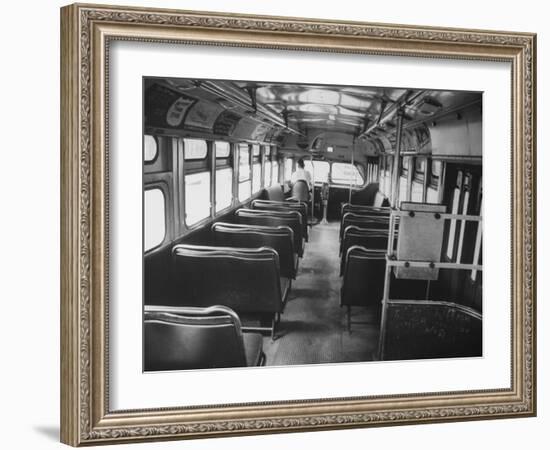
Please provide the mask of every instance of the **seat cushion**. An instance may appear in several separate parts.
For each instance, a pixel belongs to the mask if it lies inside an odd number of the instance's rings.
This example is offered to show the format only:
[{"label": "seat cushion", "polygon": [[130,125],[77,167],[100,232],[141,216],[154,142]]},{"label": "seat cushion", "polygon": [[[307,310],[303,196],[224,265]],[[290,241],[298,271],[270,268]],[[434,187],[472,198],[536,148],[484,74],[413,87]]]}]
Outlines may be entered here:
[{"label": "seat cushion", "polygon": [[243,333],[243,337],[245,353],[246,358],[247,366],[257,366],[262,363],[263,349],[263,344],[262,335],[258,333]]}]

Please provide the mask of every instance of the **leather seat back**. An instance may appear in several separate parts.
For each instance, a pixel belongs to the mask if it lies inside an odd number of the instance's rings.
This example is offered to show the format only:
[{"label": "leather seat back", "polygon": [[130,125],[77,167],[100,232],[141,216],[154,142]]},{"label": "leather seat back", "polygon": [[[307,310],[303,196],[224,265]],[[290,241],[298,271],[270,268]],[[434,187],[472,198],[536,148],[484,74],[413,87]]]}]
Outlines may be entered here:
[{"label": "leather seat back", "polygon": [[283,312],[283,302],[280,284],[279,257],[276,251],[270,247],[252,248],[241,248],[187,245],[179,244],[172,248],[173,265],[173,275],[177,298],[173,299],[175,305],[209,306],[214,305],[224,305],[240,313],[250,312],[259,313],[270,313]]},{"label": "leather seat back", "polygon": [[342,276],[344,272],[345,261],[345,257],[349,248],[356,245],[369,249],[387,251],[388,232],[386,230],[374,229],[366,229],[353,226],[349,226],[345,229],[341,245],[341,262],[340,275]]},{"label": "leather seat back", "polygon": [[303,239],[301,215],[298,211],[266,211],[242,208],[236,211],[235,215],[238,223],[252,225],[277,226],[288,226],[293,230],[294,236],[294,247],[299,256],[303,256]]},{"label": "leather seat back", "polygon": [[358,306],[380,306],[383,295],[386,259],[385,251],[370,249],[359,246],[352,246],[347,251],[345,257],[345,267],[341,292],[341,305]]},{"label": "leather seat back", "polygon": [[288,226],[278,226],[276,227],[253,225],[236,224],[217,222],[212,227],[215,243],[220,246],[249,248],[268,247],[273,248],[277,253],[279,257],[280,269],[280,275],[284,277],[295,278],[296,271],[293,230]]},{"label": "leather seat back", "polygon": [[343,217],[346,213],[351,212],[361,214],[381,216],[385,216],[389,217],[391,211],[391,207],[379,207],[360,205],[353,204],[347,203],[343,203],[341,210],[341,216]]},{"label": "leather seat back", "polygon": [[310,197],[309,191],[309,187],[307,182],[303,180],[297,180],[292,187],[292,198],[298,201],[305,202],[309,201]]},{"label": "leather seat back", "polygon": [[265,189],[265,196],[267,200],[280,201],[284,201],[284,195],[282,187],[279,183],[275,185]]},{"label": "leather seat back", "polygon": [[342,219],[340,231],[340,239],[343,235],[343,231],[350,225],[362,228],[382,229],[387,230],[389,229],[389,216],[374,215],[358,214],[353,212],[345,213]]},{"label": "leather seat back", "polygon": [[308,241],[308,209],[307,204],[303,202],[293,201],[279,202],[275,201],[257,200],[253,200],[251,204],[251,208],[254,209],[268,211],[296,211],[300,212],[302,219],[302,230],[304,238]]},{"label": "leather seat back", "polygon": [[144,365],[146,371],[198,369],[247,366],[244,345],[240,321],[237,315],[227,307],[215,306],[208,308],[182,308],[146,307],[144,314]]}]

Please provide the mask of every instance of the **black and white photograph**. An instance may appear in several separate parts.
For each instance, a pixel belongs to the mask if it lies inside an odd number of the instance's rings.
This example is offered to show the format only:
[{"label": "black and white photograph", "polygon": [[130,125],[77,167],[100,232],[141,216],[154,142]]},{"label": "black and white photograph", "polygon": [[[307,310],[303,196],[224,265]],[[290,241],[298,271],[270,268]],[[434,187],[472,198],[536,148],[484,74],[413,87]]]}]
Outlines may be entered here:
[{"label": "black and white photograph", "polygon": [[328,85],[270,81],[143,77],[143,370],[147,372],[268,366],[351,363],[444,358],[477,358],[483,356],[482,280],[483,228],[483,92],[406,87]]}]

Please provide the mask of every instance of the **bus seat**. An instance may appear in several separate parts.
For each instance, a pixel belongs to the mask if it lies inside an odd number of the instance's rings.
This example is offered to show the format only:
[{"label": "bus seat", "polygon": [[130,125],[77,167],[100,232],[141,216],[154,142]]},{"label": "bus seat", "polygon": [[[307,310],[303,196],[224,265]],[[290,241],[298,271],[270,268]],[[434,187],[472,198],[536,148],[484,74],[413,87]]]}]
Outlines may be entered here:
[{"label": "bus seat", "polygon": [[224,306],[216,305],[209,308],[146,306],[144,313],[144,371],[155,371],[256,366],[265,364],[265,355],[263,351],[262,336],[258,333],[243,333],[240,320],[234,311]]},{"label": "bus seat", "polygon": [[305,202],[291,201],[287,201],[281,202],[277,201],[253,200],[251,204],[252,209],[264,210],[285,211],[289,210],[296,211],[300,212],[302,219],[302,223],[303,235],[307,243],[308,240],[308,207]]},{"label": "bus seat", "polygon": [[348,226],[352,225],[361,228],[365,228],[380,229],[389,230],[389,216],[360,214],[352,212],[348,212],[344,214],[341,222],[340,231],[340,240],[343,236],[343,232]]},{"label": "bus seat", "polygon": [[270,330],[273,338],[276,324],[285,307],[290,285],[285,283],[286,291],[281,291],[281,279],[279,267],[279,257],[276,251],[270,247],[250,248],[220,247],[178,244],[172,248],[174,283],[176,287],[176,294],[173,300],[175,305],[188,305],[204,307],[215,305],[224,305],[236,311],[239,315],[248,314],[260,317],[262,321],[266,318],[271,318],[271,327],[264,330]]},{"label": "bus seat", "polygon": [[373,307],[378,311],[380,308],[383,295],[386,258],[385,250],[369,249],[356,245],[349,248],[345,255],[345,267],[341,289],[340,306],[347,306],[348,331],[350,329],[351,323],[351,306]]},{"label": "bus seat", "polygon": [[220,246],[249,248],[270,247],[276,251],[279,257],[280,269],[281,276],[294,279],[296,278],[297,268],[299,259],[294,249],[294,238],[292,229],[288,226],[279,226],[275,227],[267,226],[238,224],[218,222],[212,226],[215,244]]},{"label": "bus seat", "polygon": [[354,226],[349,226],[345,229],[341,245],[341,255],[340,276],[343,276],[346,258],[345,257],[349,248],[355,245],[359,245],[368,249],[383,250],[387,250],[388,233],[386,230],[374,229],[365,229]]},{"label": "bus seat", "polygon": [[235,213],[236,219],[238,223],[244,224],[272,226],[288,226],[293,230],[294,236],[294,246],[295,250],[300,257],[303,256],[304,250],[304,241],[302,231],[303,230],[301,214],[297,211],[268,211],[240,208]]},{"label": "bus seat", "polygon": [[368,185],[361,189],[354,192],[351,197],[351,200],[353,203],[361,205],[374,206],[376,197],[376,195],[379,191],[379,183],[369,183]]},{"label": "bus seat", "polygon": [[343,217],[345,213],[349,212],[353,212],[358,214],[375,215],[385,216],[389,217],[391,211],[391,207],[381,207],[369,206],[347,203],[343,203],[341,207],[341,217]]},{"label": "bus seat", "polygon": [[292,186],[292,191],[291,198],[298,201],[303,202],[309,202],[310,198],[309,187],[308,183],[304,180],[297,180]]},{"label": "bus seat", "polygon": [[277,184],[265,189],[265,192],[263,196],[268,200],[277,201],[284,201],[284,195],[282,187],[280,184]]}]

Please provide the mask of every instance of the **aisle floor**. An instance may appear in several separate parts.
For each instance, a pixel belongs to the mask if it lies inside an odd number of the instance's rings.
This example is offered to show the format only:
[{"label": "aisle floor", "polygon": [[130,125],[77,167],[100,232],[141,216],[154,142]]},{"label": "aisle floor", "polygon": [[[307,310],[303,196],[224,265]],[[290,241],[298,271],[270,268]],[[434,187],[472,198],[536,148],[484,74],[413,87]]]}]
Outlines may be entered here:
[{"label": "aisle floor", "polygon": [[347,329],[346,308],[339,306],[342,279],[339,275],[339,223],[330,223],[326,225],[316,225],[310,231],[310,241],[306,245],[305,256],[301,259],[297,279],[293,281],[292,287],[286,307],[278,327],[277,339],[273,343],[269,337],[264,337],[264,349],[268,366],[369,361],[374,358],[378,342],[379,330],[379,322],[374,313],[359,307],[352,308],[352,321],[362,323],[352,324],[351,334]]}]

